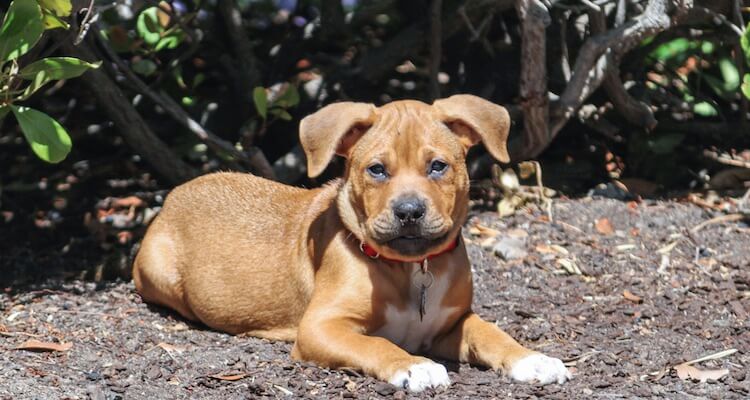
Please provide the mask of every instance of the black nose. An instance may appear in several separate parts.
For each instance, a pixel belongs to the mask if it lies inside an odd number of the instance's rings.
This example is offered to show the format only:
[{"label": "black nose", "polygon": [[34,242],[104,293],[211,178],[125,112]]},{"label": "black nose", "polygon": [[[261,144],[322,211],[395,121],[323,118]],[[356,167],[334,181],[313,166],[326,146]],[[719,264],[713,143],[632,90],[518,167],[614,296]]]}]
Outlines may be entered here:
[{"label": "black nose", "polygon": [[420,199],[412,197],[398,199],[392,206],[395,217],[400,221],[402,225],[407,224],[412,224],[418,221],[424,217],[426,210],[425,202]]}]

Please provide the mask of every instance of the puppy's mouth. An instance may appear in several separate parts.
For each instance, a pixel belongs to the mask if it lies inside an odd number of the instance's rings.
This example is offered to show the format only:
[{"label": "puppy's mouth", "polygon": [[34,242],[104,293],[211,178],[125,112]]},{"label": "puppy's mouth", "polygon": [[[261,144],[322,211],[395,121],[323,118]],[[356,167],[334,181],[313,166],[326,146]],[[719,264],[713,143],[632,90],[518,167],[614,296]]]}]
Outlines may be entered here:
[{"label": "puppy's mouth", "polygon": [[437,237],[430,237],[411,235],[407,235],[399,236],[384,243],[386,246],[405,256],[424,256],[429,250],[442,243],[446,238],[448,234],[444,234]]}]

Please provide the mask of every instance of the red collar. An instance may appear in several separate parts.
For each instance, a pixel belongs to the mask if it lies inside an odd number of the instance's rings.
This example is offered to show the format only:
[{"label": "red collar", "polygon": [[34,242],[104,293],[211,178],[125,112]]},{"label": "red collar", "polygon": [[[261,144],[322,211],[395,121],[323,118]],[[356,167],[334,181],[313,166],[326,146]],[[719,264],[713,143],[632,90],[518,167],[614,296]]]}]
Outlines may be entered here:
[{"label": "red collar", "polygon": [[[363,253],[372,259],[381,259],[385,261],[396,262],[408,262],[403,260],[388,258],[381,255],[372,247],[363,241],[360,241],[359,247],[362,252]],[[428,256],[416,262],[420,264],[424,263],[424,261],[429,260],[449,252],[457,248],[460,242],[461,234],[459,233],[454,241],[444,249],[436,253],[428,255]]]}]

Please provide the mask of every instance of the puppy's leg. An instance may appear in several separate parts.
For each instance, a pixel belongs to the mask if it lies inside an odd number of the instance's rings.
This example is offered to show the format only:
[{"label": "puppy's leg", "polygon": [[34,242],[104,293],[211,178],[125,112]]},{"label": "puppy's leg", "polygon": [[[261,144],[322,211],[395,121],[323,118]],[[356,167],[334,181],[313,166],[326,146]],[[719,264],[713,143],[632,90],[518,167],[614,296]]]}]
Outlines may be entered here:
[{"label": "puppy's leg", "polygon": [[301,324],[298,339],[292,351],[293,359],[311,361],[325,367],[334,368],[350,367],[413,392],[418,392],[430,387],[446,387],[451,384],[445,367],[426,358],[411,355],[385,338],[364,335],[359,328],[348,322],[335,320],[313,324]]},{"label": "puppy's leg", "polygon": [[435,356],[485,366],[497,370],[501,370],[515,380],[523,382],[538,382],[542,384],[555,383],[563,383],[571,378],[571,374],[559,359],[549,357],[540,353],[527,349],[522,346],[506,333],[493,324],[485,321],[471,311],[459,321],[451,332],[434,343],[431,353]]},{"label": "puppy's leg", "polygon": [[172,308],[187,319],[197,321],[196,317],[184,300],[179,272],[177,268],[177,258],[173,240],[168,234],[159,232],[157,225],[159,220],[154,221],[154,227],[150,228],[143,241],[134,262],[133,277],[136,288],[144,300]]}]

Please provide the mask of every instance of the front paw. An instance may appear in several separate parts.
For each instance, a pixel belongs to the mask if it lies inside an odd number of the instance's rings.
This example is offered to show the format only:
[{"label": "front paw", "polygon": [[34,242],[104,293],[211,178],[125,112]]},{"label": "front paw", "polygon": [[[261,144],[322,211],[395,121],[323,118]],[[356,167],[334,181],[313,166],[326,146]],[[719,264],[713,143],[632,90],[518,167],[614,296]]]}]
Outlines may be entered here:
[{"label": "front paw", "polygon": [[572,375],[563,364],[561,360],[538,353],[534,353],[516,362],[512,367],[510,371],[511,378],[517,381],[529,383],[533,382],[537,382],[543,385],[556,382],[561,384],[568,380],[572,379]]},{"label": "front paw", "polygon": [[446,370],[443,365],[430,361],[412,364],[408,369],[396,372],[388,382],[394,385],[406,389],[412,392],[420,392],[427,388],[449,387],[450,381]]}]

